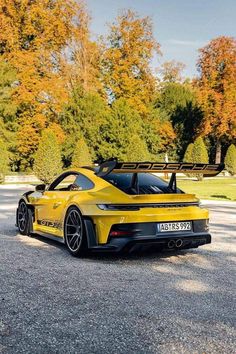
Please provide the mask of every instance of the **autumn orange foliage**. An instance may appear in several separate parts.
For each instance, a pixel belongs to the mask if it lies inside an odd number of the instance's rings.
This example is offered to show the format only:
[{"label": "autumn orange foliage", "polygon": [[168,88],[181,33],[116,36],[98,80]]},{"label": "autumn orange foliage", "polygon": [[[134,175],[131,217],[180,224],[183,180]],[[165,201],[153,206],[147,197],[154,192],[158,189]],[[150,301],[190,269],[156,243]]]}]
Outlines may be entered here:
[{"label": "autumn orange foliage", "polygon": [[17,80],[12,97],[18,106],[18,119],[20,126],[18,137],[18,150],[20,154],[31,154],[36,150],[38,143],[40,131],[44,128],[52,121],[56,121],[61,110],[68,97],[68,92],[64,78],[61,74],[60,60],[64,49],[72,38],[75,25],[73,21],[75,16],[80,12],[81,6],[78,2],[71,0],[64,1],[60,0],[51,1],[47,0],[34,1],[30,0],[0,0],[0,10],[1,14],[0,19],[0,34],[1,52],[3,59],[10,63],[12,67],[16,69],[17,75]]},{"label": "autumn orange foliage", "polygon": [[199,132],[204,135],[211,135],[216,139],[217,155],[217,162],[220,162],[220,157],[221,143],[224,138],[231,139],[236,137],[236,41],[234,38],[222,36],[213,40],[206,46],[200,50],[200,57],[198,62],[198,66],[200,73],[200,77],[197,83],[199,90],[199,99],[202,105],[204,112],[204,118],[200,127]]},{"label": "autumn orange foliage", "polygon": [[147,113],[147,106],[152,100],[155,89],[156,82],[150,68],[150,62],[155,52],[160,54],[160,47],[153,35],[151,19],[149,17],[139,18],[135,12],[128,10],[117,17],[116,21],[110,27],[110,33],[104,54],[103,58],[104,68],[104,77],[105,85],[112,98],[118,99],[122,97],[127,99],[130,105],[136,109],[141,113]]}]

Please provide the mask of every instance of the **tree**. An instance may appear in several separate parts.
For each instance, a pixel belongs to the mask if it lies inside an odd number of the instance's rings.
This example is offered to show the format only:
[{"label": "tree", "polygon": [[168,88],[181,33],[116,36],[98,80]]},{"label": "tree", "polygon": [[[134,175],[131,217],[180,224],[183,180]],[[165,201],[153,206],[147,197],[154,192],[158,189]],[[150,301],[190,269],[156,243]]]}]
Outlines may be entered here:
[{"label": "tree", "polygon": [[190,143],[187,148],[184,155],[183,161],[185,162],[192,163],[193,161],[193,154],[194,144],[192,143]]},{"label": "tree", "polygon": [[151,154],[156,156],[155,160],[157,160],[157,155],[168,153],[171,158],[174,156],[176,148],[176,135],[173,128],[172,124],[168,115],[166,112],[158,108],[151,107],[146,117],[143,121],[143,129],[142,136],[144,139]]},{"label": "tree", "polygon": [[[71,42],[75,34],[76,21],[83,7],[79,1],[71,0],[66,1],[58,0],[51,1],[45,0],[40,1],[30,0],[21,1],[11,0],[1,0],[0,5],[0,52],[2,59],[10,65],[16,73],[16,83],[11,94],[12,102],[17,105],[17,122],[19,123],[20,129],[18,136],[18,147],[19,155],[24,148],[24,145],[27,139],[30,141],[27,153],[24,157],[25,161],[23,166],[31,166],[34,152],[36,151],[41,131],[47,127],[50,122],[58,122],[58,116],[65,102],[68,98],[68,89],[66,80],[62,73],[62,54]],[[31,135],[27,135],[27,132],[35,137],[35,139],[31,139]],[[24,139],[20,140],[23,135]]]},{"label": "tree", "polygon": [[[193,146],[192,155],[192,162],[195,163],[207,163],[209,162],[208,157],[208,153],[202,137],[198,137],[194,142]],[[202,180],[203,179],[203,175],[201,174],[197,174],[196,176],[198,180]]]},{"label": "tree", "polygon": [[161,90],[154,103],[154,107],[159,108],[163,112],[169,117],[169,121],[172,123],[176,136],[177,153],[182,160],[185,151],[188,145],[197,134],[198,128],[203,118],[203,114],[197,100],[197,96],[195,90],[188,83],[182,84],[175,82],[170,82],[172,83],[167,83],[162,86]]},{"label": "tree", "polygon": [[140,116],[138,112],[131,107],[125,99],[120,99],[115,101],[112,105],[110,112],[107,117],[106,121],[100,126],[100,131],[99,133],[101,142],[98,148],[98,156],[104,158],[117,157],[119,160],[124,161],[126,160],[127,149],[132,136],[135,135],[141,135],[142,131],[142,121]]},{"label": "tree", "polygon": [[182,77],[182,72],[185,68],[185,64],[178,62],[174,60],[172,60],[163,63],[160,70],[159,71],[161,75],[163,82],[167,83],[174,82],[182,82],[183,78]]},{"label": "tree", "polygon": [[11,98],[13,90],[14,90],[14,84],[16,84],[16,72],[11,65],[0,56],[0,117],[2,117],[6,127],[10,125],[9,123],[11,123],[14,119],[16,114],[17,106],[13,103]]},{"label": "tree", "polygon": [[59,145],[56,136],[52,131],[48,130],[44,130],[39,144],[37,152],[35,153],[34,168],[34,172],[38,178],[46,184],[50,184],[57,175],[61,172],[62,168],[61,153]]},{"label": "tree", "polygon": [[236,148],[234,144],[231,144],[228,149],[225,158],[225,166],[227,170],[231,175],[235,175],[236,173]]},{"label": "tree", "polygon": [[83,166],[90,166],[92,165],[92,161],[90,153],[87,145],[84,139],[82,138],[80,138],[77,143],[75,147],[72,159],[72,166],[73,168],[77,168]]},{"label": "tree", "polygon": [[85,92],[79,87],[73,91],[69,102],[65,107],[63,114],[61,114],[60,121],[66,134],[66,138],[63,147],[63,159],[66,167],[71,164],[73,152],[79,136],[83,136],[86,143],[90,150],[92,160],[93,160],[99,157],[99,151],[101,143],[100,128],[102,124],[105,124],[107,116],[109,113],[109,109],[106,103],[97,93],[91,92]]},{"label": "tree", "polygon": [[90,18],[85,8],[81,8],[78,14],[78,18],[76,22],[74,33],[74,37],[69,47],[70,58],[69,62],[65,66],[67,78],[70,89],[71,92],[75,90],[78,86],[82,87],[84,92],[98,92],[104,95],[101,79],[101,49],[98,43],[91,40],[90,32],[89,27],[90,22]]},{"label": "tree", "polygon": [[149,161],[151,156],[147,148],[147,146],[144,140],[141,139],[140,136],[136,135],[132,135],[134,136],[131,136],[129,143],[127,147],[126,157],[126,161]]},{"label": "tree", "polygon": [[0,139],[0,183],[4,182],[5,175],[9,169],[9,155],[7,150],[6,145],[3,140]]},{"label": "tree", "polygon": [[152,100],[156,83],[150,65],[154,53],[159,53],[159,45],[154,38],[151,21],[149,17],[141,18],[134,12],[128,10],[123,12],[117,17],[115,22],[110,27],[110,32],[107,38],[107,41],[103,55],[103,79],[105,87],[111,101],[115,99],[125,98],[132,107],[136,109],[141,113],[146,114],[147,106]]},{"label": "tree", "polygon": [[236,137],[236,39],[231,37],[222,36],[212,40],[210,43],[200,50],[200,56],[198,62],[198,69],[200,76],[197,81],[197,85],[199,89],[199,97],[204,113],[204,119],[200,127],[199,132],[205,135],[209,135],[214,137],[216,150],[216,155],[215,159],[218,164],[221,160],[221,145],[224,140],[232,139]]}]

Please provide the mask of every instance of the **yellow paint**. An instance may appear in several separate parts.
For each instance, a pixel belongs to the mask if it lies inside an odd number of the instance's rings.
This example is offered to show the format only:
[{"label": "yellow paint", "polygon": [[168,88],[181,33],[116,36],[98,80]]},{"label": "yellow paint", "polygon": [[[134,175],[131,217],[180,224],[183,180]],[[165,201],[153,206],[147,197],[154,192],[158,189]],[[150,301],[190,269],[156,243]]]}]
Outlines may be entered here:
[{"label": "yellow paint", "polygon": [[[35,208],[35,221],[33,225],[34,231],[38,231],[50,234],[56,236],[63,237],[63,225],[66,212],[70,206],[74,205],[78,207],[84,216],[90,216],[95,225],[97,237],[99,244],[106,244],[110,229],[113,224],[123,223],[152,222],[178,221],[189,220],[208,219],[209,215],[208,210],[202,209],[197,206],[162,208],[142,208],[137,211],[107,211],[99,209],[97,204],[125,204],[148,203],[162,203],[166,204],[176,202],[194,202],[198,201],[195,195],[183,194],[168,194],[146,195],[129,195],[119,190],[104,180],[96,176],[94,172],[86,169],[81,168],[76,170],[94,182],[95,186],[92,190],[82,191],[45,191],[43,194],[36,192],[29,196],[29,201]],[[61,228],[52,227],[38,224],[38,220],[47,220],[61,224]]]}]

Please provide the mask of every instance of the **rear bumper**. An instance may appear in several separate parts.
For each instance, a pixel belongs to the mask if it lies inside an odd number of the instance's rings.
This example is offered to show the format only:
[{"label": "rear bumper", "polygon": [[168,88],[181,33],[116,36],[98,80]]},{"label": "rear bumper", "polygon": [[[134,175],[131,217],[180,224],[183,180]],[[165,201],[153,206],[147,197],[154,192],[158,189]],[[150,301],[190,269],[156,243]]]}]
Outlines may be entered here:
[{"label": "rear bumper", "polygon": [[116,228],[129,230],[134,235],[120,236],[109,236],[107,244],[97,244],[95,241],[95,236],[94,229],[91,222],[86,221],[87,236],[94,234],[93,237],[88,240],[88,248],[92,251],[118,252],[125,251],[131,252],[141,248],[149,249],[147,248],[172,249],[180,249],[194,248],[206,244],[211,243],[211,236],[208,232],[208,219],[198,220],[193,221],[193,231],[156,233],[156,223],[138,223],[114,225],[111,230],[115,227]]},{"label": "rear bumper", "polygon": [[[184,234],[174,235],[170,233],[163,236],[149,237],[121,237],[113,238],[107,245],[101,246],[101,250],[104,246],[108,250],[116,252],[125,251],[130,252],[141,249],[149,249],[153,248],[160,249],[180,249],[195,248],[202,245],[206,244],[211,243],[211,235],[207,233],[201,233],[193,235],[194,234]],[[175,242],[180,240],[182,242]],[[180,244],[182,246],[176,246]]]}]

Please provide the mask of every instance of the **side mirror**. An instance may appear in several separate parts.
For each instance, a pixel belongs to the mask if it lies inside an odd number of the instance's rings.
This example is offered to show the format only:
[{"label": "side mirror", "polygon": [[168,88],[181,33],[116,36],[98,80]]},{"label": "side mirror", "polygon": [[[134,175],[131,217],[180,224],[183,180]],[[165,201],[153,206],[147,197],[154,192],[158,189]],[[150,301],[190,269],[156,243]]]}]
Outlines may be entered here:
[{"label": "side mirror", "polygon": [[45,191],[46,189],[46,184],[40,184],[36,186],[35,189],[37,192],[41,192],[41,193]]}]

